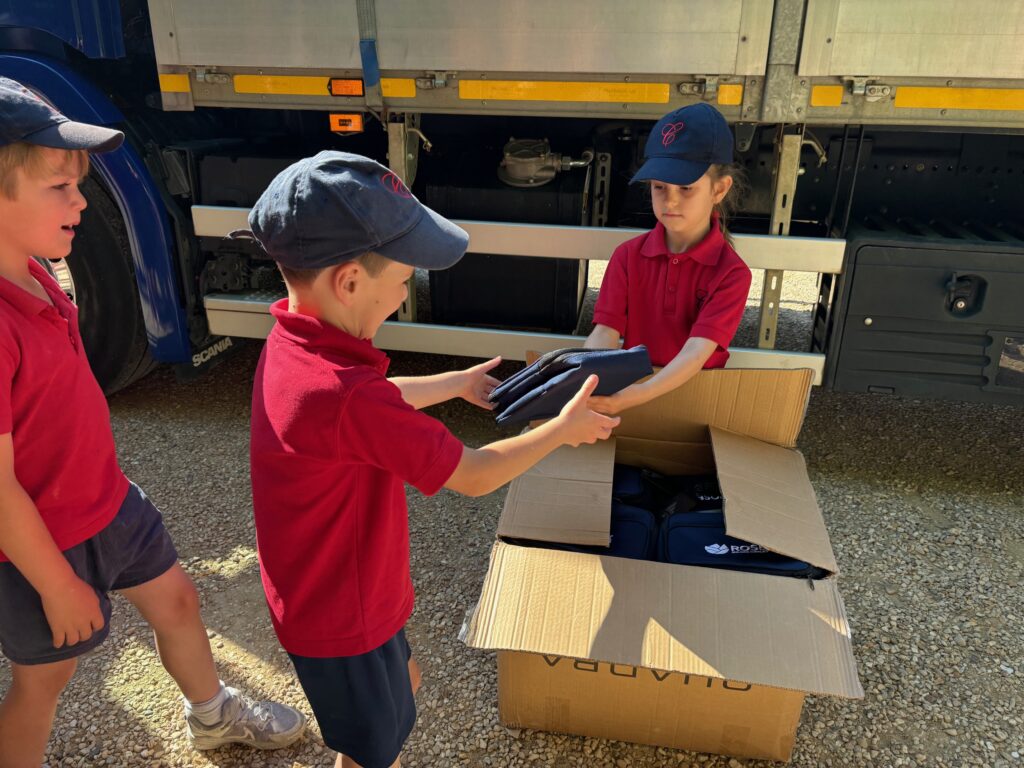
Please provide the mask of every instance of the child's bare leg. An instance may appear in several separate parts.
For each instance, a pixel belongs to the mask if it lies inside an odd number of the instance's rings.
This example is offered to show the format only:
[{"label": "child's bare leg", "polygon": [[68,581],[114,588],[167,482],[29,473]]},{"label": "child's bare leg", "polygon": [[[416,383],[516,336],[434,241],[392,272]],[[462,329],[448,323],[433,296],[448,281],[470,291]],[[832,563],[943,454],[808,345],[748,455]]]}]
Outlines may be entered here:
[{"label": "child's bare leg", "polygon": [[150,582],[121,591],[137,608],[153,629],[161,662],[181,690],[186,700],[186,717],[188,737],[194,748],[201,750],[215,749],[226,744],[237,743],[264,749],[275,749],[291,745],[301,737],[305,727],[305,717],[296,709],[271,701],[255,701],[233,688],[223,687],[218,676],[206,631],[200,613],[198,596],[192,581],[176,562],[170,569]]},{"label": "child's bare leg", "polygon": [[5,768],[38,768],[42,764],[60,694],[72,677],[78,661],[74,658],[49,664],[23,665],[11,663],[12,684],[0,705],[0,767]]},{"label": "child's bare leg", "polygon": [[200,614],[198,595],[192,582],[179,563],[175,563],[169,570],[150,582],[120,591],[126,598],[133,603],[153,629],[158,653],[164,667],[178,685],[186,699],[194,703],[206,701],[218,694],[220,685],[205,627]]},{"label": "child's bare leg", "polygon": [[421,671],[419,666],[414,658],[410,658],[408,664],[409,673],[412,691],[414,696],[415,696],[421,686],[422,678]]}]

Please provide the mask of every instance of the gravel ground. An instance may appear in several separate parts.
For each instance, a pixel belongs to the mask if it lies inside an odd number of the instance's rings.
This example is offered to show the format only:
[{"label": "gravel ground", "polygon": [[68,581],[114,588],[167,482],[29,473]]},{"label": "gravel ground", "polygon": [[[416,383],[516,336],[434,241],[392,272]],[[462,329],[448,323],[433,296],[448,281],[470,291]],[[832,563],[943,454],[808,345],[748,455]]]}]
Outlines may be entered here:
[{"label": "gravel ground", "polygon": [[[862,701],[808,697],[792,762],[798,766],[1014,766],[1024,764],[1024,590],[1024,433],[1021,410],[815,391],[800,442],[832,536],[866,698]],[[111,399],[112,418],[124,469],[161,507],[184,564],[198,586],[222,677],[258,696],[276,698],[308,711],[286,657],[274,639],[259,585],[248,483],[247,446],[250,385],[259,345],[254,342],[198,382],[179,385],[165,369]],[[464,648],[455,638],[465,612],[477,597],[505,490],[480,499],[467,499],[445,491],[430,499],[409,491],[414,576],[419,604],[407,630],[426,677],[418,701],[420,719],[403,755],[406,766],[755,766],[761,763],[540,732],[505,730],[497,721],[494,657]],[[56,766],[329,766],[333,759],[315,729],[296,747],[273,754],[230,748],[198,755],[186,746],[179,695],[159,664],[145,625],[122,599],[115,599],[112,639],[83,661],[60,706],[48,761]],[[814,281],[786,278],[780,347],[801,350]],[[489,416],[459,401],[431,409],[467,443],[478,446],[499,436]],[[437,372],[473,362],[425,355],[395,354],[392,372],[406,374]],[[752,310],[737,343],[753,343]],[[0,691],[10,682],[6,664],[1,664]]]}]

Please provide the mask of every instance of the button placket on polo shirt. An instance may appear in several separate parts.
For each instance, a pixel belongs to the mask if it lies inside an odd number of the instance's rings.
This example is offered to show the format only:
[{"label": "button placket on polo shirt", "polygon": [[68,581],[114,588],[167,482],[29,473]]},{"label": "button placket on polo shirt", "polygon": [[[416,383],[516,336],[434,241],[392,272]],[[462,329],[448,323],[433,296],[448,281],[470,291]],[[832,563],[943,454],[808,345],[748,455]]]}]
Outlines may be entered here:
[{"label": "button placket on polo shirt", "polygon": [[666,256],[666,283],[663,306],[665,314],[674,314],[676,307],[677,285],[678,285],[681,266],[679,257],[670,254]]},{"label": "button placket on polo shirt", "polygon": [[76,354],[78,350],[78,342],[72,329],[72,324],[70,318],[63,315],[56,306],[51,305],[44,308],[41,314],[49,322],[64,332],[69,343]]}]

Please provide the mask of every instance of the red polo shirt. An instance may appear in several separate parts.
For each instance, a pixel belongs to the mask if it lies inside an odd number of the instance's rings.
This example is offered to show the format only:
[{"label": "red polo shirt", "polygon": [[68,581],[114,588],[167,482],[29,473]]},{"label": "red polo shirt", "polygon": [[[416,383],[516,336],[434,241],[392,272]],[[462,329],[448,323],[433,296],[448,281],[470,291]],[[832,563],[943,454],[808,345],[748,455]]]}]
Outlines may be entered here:
[{"label": "red polo shirt", "polygon": [[251,471],[256,532],[262,580],[273,624],[282,646],[292,654],[315,657],[352,656],[378,648],[404,626],[413,609],[413,590],[410,573],[408,521],[404,482],[429,495],[436,493],[455,471],[464,447],[443,424],[406,404],[398,388],[385,378],[389,360],[379,349],[317,319],[288,312],[286,299],[270,308],[277,321],[268,338],[257,369],[253,395],[251,430]]},{"label": "red polo shirt", "polygon": [[[0,276],[0,434],[12,434],[15,476],[36,506],[43,521],[59,549],[66,550],[95,535],[111,522],[128,492],[128,481],[118,466],[106,400],[89,367],[78,328],[78,311],[49,274],[34,261],[29,262],[30,271],[52,300],[52,306]],[[9,560],[0,551],[0,562]]]},{"label": "red polo shirt", "polygon": [[668,252],[663,225],[659,222],[653,230],[621,244],[615,251],[608,265],[595,307],[593,322],[614,328],[624,339],[624,349],[646,344],[654,366],[664,366],[672,360],[691,336],[707,338],[719,344],[705,364],[705,368],[723,368],[729,356],[727,351],[743,314],[751,280],[751,271],[725,240],[716,218],[704,239],[682,254]]}]

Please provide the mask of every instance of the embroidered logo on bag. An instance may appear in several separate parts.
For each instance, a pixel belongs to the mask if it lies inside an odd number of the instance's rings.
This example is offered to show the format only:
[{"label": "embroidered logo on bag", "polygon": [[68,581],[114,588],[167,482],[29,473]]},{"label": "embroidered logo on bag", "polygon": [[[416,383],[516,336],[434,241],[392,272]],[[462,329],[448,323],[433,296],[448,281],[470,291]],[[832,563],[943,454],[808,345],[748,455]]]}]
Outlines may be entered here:
[{"label": "embroidered logo on bag", "polygon": [[736,554],[769,554],[770,550],[756,544],[728,545],[716,543],[704,546],[705,551],[710,554],[719,555],[731,553]]},{"label": "embroidered logo on bag", "polygon": [[397,175],[393,172],[389,172],[380,178],[386,189],[395,194],[403,198],[411,198],[412,194]]},{"label": "embroidered logo on bag", "polygon": [[682,120],[678,122],[669,124],[664,126],[661,132],[663,146],[668,146],[675,141],[676,137],[685,129],[685,124]]}]

